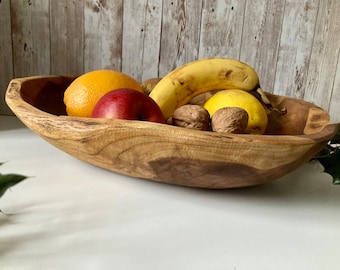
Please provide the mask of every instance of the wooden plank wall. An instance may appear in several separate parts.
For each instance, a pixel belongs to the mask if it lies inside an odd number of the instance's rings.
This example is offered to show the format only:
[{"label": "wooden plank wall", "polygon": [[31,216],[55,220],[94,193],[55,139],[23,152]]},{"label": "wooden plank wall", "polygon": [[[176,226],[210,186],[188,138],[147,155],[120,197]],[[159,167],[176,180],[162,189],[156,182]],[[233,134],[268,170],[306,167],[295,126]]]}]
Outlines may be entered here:
[{"label": "wooden plank wall", "polygon": [[[340,122],[340,6],[338,0],[166,0],[138,0],[134,1],[122,0],[0,0],[0,20],[1,28],[0,51],[0,87],[2,95],[12,77],[17,77],[46,74],[56,74],[71,75],[80,74],[94,69],[109,68],[122,71],[141,81],[153,77],[163,76],[176,67],[193,60],[206,57],[229,57],[239,59],[251,65],[258,71],[262,86],[266,91],[304,99],[318,104],[330,113],[333,121]],[[10,113],[2,98],[0,113]]]}]

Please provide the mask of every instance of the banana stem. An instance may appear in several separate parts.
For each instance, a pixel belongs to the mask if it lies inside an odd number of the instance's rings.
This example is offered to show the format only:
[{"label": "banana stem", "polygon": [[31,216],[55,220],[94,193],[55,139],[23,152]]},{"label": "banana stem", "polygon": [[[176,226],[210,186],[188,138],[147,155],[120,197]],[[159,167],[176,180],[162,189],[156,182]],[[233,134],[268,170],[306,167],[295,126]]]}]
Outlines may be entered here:
[{"label": "banana stem", "polygon": [[286,108],[278,109],[280,108],[273,107],[272,103],[270,101],[263,90],[262,89],[262,88],[258,86],[256,89],[252,90],[252,92],[256,98],[258,98],[270,111],[274,111],[282,115],[286,114],[287,112]]}]

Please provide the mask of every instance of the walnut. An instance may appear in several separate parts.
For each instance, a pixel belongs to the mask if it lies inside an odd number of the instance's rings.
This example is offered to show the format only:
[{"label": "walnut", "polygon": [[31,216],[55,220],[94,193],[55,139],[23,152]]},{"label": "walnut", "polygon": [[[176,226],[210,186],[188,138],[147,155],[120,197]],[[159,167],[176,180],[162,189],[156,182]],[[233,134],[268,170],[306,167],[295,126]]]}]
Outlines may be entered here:
[{"label": "walnut", "polygon": [[207,110],[201,106],[199,105],[186,104],[177,108],[172,116],[172,124],[178,126],[192,129],[203,130],[209,130],[210,126],[210,116]]},{"label": "walnut", "polygon": [[211,119],[211,126],[213,131],[219,132],[239,134],[244,133],[248,123],[248,118],[249,118],[248,114],[244,109],[237,107],[226,107],[218,110],[214,113]]}]

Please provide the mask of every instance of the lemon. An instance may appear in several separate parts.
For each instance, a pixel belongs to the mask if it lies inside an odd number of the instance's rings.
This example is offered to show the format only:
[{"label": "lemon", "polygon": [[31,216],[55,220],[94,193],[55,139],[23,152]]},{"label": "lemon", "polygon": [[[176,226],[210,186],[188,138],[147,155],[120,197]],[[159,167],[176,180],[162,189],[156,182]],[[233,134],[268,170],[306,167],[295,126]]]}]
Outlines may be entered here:
[{"label": "lemon", "polygon": [[246,129],[246,133],[257,134],[264,134],[268,123],[268,117],[266,111],[264,107],[258,99],[248,92],[243,90],[235,89],[230,90],[221,90],[216,93],[205,102],[203,106],[208,111],[211,117],[218,109],[225,107],[238,107],[243,109],[247,111],[249,117],[248,122]]}]

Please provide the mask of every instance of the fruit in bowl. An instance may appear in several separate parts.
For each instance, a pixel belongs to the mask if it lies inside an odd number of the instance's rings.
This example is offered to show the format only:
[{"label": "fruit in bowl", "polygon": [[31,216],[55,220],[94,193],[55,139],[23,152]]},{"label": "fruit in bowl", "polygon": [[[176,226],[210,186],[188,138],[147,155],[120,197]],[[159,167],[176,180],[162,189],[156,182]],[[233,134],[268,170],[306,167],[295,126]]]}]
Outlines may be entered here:
[{"label": "fruit in bowl", "polygon": [[[146,121],[113,119],[70,116],[66,114],[65,104],[63,100],[65,91],[76,78],[60,76],[42,76],[15,79],[10,82],[6,95],[7,103],[16,115],[30,128],[54,146],[81,160],[117,173],[160,182],[185,186],[218,189],[251,186],[267,183],[291,172],[315,156],[335,134],[339,126],[337,123],[330,123],[327,112],[315,105],[298,99],[258,92],[260,96],[264,94],[263,103],[268,112],[268,124],[264,135],[254,134],[227,134],[209,131],[194,130],[165,124]],[[213,65],[214,73],[209,73],[211,61],[204,62],[205,70],[197,69],[197,63],[189,64],[190,69],[176,69],[157,83],[149,95],[158,105],[165,119],[169,118],[178,107],[189,102],[193,96],[220,87],[220,90],[233,86],[245,91],[258,84],[258,80],[251,69],[241,63],[232,61],[226,66],[224,61],[217,59],[219,65]],[[251,82],[244,81],[245,75],[252,71]],[[206,77],[202,79],[207,73],[213,85],[207,85]],[[287,109],[285,114],[278,112],[283,108]],[[218,69],[220,76],[215,75]]]},{"label": "fruit in bowl", "polygon": [[119,89],[113,90],[107,93],[99,99],[94,108],[91,116],[95,118],[110,118],[114,119],[137,120],[141,120],[161,123],[165,123],[162,112],[154,100],[149,97],[149,96],[135,90],[126,88]]},{"label": "fruit in bowl", "polygon": [[268,124],[268,120],[267,113],[264,107],[261,103],[256,97],[245,91],[235,89],[229,90],[222,90],[216,93],[211,97],[204,103],[204,108],[207,109],[212,117],[216,111],[225,107],[238,107],[243,109],[247,112],[248,116],[248,121],[247,126],[245,130],[246,133],[257,134],[264,134]]},{"label": "fruit in bowl", "polygon": [[66,111],[69,116],[90,117],[96,104],[103,95],[115,89],[123,88],[127,88],[142,92],[143,92],[141,85],[131,77],[126,74],[112,70],[94,70],[81,75],[74,80],[67,88],[63,96],[63,100],[66,106]]}]

